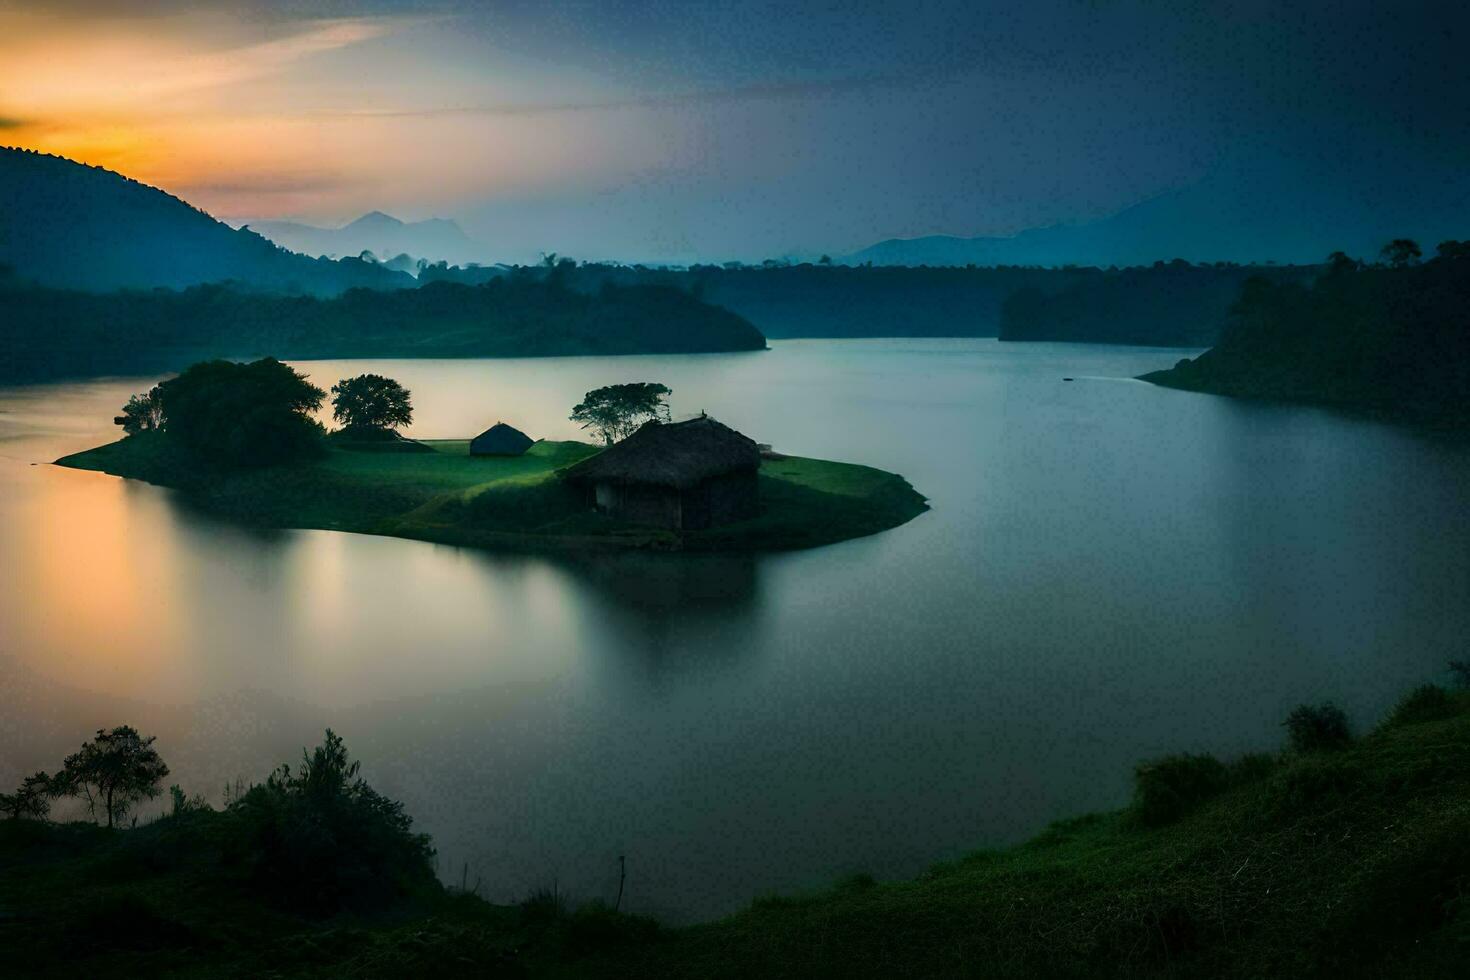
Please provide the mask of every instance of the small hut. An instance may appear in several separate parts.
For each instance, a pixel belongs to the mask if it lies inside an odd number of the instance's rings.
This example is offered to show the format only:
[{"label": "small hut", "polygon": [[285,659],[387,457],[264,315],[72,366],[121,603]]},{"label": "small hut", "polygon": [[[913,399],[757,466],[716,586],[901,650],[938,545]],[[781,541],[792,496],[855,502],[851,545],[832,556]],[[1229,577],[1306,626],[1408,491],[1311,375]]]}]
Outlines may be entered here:
[{"label": "small hut", "polygon": [[700,529],[754,517],[758,510],[757,484],[761,455],[756,442],[707,416],[677,423],[649,422],[619,443],[562,471],[563,479],[584,489],[595,508],[613,519],[682,530]]},{"label": "small hut", "polygon": [[520,456],[535,442],[524,433],[502,422],[497,423],[470,441],[470,455],[475,456],[487,455],[496,456]]}]

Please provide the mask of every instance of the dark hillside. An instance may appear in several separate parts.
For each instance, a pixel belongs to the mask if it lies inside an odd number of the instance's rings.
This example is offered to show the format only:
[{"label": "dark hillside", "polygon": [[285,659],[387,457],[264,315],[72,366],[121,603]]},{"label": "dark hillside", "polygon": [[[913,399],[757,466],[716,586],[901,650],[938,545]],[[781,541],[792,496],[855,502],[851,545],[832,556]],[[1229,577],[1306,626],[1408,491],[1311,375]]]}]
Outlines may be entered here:
[{"label": "dark hillside", "polygon": [[353,287],[391,288],[415,285],[412,277],[351,258],[338,262],[292,254],[249,230],[235,230],[185,202],[162,191],[107,170],[31,151],[0,147],[0,263],[12,267],[18,275],[49,286],[100,291],[130,288],[177,288],[232,280],[253,289],[331,296]]}]

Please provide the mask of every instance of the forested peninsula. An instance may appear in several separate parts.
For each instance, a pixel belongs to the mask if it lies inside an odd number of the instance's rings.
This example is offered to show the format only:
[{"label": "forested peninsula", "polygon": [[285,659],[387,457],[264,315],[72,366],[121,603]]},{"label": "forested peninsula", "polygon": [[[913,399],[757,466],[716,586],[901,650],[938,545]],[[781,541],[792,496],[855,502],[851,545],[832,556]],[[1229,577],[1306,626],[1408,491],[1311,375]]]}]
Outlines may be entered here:
[{"label": "forested peninsula", "polygon": [[1402,238],[1386,246],[1380,263],[1368,264],[1336,252],[1320,276],[1309,284],[1252,279],[1241,290],[1219,344],[1197,358],[1180,360],[1173,368],[1144,375],[1144,380],[1169,387],[1247,398],[1316,404],[1379,418],[1453,429],[1470,428],[1470,251],[1470,241],[1445,241],[1426,262],[1417,243]]}]

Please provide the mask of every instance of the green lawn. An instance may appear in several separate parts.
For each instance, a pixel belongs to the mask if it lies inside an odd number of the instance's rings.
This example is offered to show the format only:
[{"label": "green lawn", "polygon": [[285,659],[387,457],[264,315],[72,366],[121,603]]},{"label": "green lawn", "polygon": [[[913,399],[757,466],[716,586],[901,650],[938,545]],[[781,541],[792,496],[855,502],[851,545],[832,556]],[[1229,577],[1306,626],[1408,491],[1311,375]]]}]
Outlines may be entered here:
[{"label": "green lawn", "polygon": [[337,529],[499,549],[644,547],[671,550],[779,550],[816,546],[900,526],[928,508],[923,498],[898,475],[862,466],[795,457],[766,461],[760,479],[762,511],[756,519],[702,532],[680,533],[616,523],[591,512],[582,497],[561,484],[554,472],[598,451],[597,447],[578,442],[538,442],[521,457],[470,457],[466,440],[427,441],[432,452],[366,451],[331,445],[319,461],[259,470],[223,473],[204,470],[184,456],[163,433],[132,437],[56,461],[62,466],[96,470],[176,488],[193,504],[216,514],[259,526]]}]

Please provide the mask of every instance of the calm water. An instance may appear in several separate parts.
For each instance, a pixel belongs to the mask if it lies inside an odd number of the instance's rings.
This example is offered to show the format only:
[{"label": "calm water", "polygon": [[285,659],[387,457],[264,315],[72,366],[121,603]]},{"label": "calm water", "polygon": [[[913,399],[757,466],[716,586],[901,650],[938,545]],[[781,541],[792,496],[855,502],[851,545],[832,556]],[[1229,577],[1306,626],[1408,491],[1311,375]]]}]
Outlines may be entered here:
[{"label": "calm water", "polygon": [[468,436],[500,418],[549,439],[576,435],[565,414],[587,388],[632,379],[671,384],[676,415],[704,410],[786,452],[856,461],[902,472],[935,508],[897,531],[810,552],[753,558],[626,557],[589,561],[497,556],[426,544],[324,532],[249,533],[192,513],[158,488],[38,464],[114,437],[113,410],[153,378],[0,391],[0,780],[56,763],[92,729],[127,722],[154,734],[181,784],[217,799],[225,779],[259,777],[334,726],[377,787],[402,800],[439,845],[443,875],[482,880],[482,894],[508,900],[549,884],[581,897],[612,896],[619,853],[628,855],[627,906],[682,922],[730,911],[758,893],[820,885],[853,871],[901,877],[978,846],[1016,841],[1057,817],[1122,803],[1134,761],[1166,750],[1240,751],[1274,746],[1285,711],[1302,699],[1335,698],[1364,722],[1459,655],[1470,632],[1470,450],[1313,410],[1258,406],[1155,388],[1127,378],[1174,361],[1178,351],[965,341],[783,342],[759,354],[660,358],[302,363],[321,385],[368,369],[400,378],[415,394],[418,437]]}]

